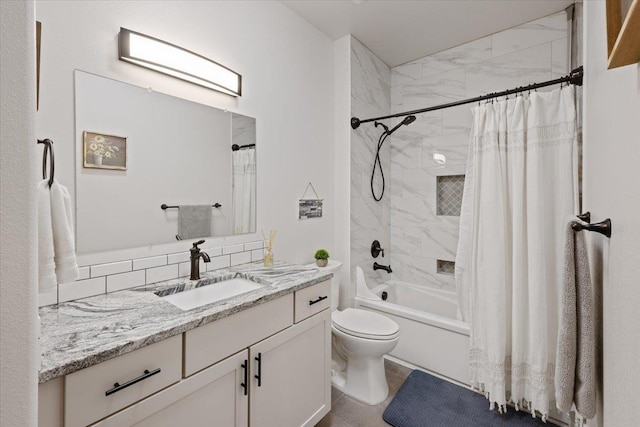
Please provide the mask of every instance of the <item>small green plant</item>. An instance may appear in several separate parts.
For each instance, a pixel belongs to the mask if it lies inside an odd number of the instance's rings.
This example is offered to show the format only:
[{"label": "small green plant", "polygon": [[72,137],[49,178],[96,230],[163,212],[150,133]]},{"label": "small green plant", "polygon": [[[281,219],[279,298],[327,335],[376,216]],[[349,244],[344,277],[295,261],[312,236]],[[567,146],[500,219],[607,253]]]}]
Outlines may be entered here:
[{"label": "small green plant", "polygon": [[313,257],[317,260],[325,260],[329,259],[330,256],[327,250],[323,249],[318,249]]}]

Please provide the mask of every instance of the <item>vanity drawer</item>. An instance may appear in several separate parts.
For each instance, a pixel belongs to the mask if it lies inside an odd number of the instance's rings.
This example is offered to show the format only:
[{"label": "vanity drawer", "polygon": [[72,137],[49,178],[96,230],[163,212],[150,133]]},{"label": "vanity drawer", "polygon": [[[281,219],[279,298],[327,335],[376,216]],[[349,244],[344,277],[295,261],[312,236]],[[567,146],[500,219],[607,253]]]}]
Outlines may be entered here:
[{"label": "vanity drawer", "polygon": [[[70,374],[65,377],[65,427],[86,426],[142,399],[180,380],[182,372],[182,335],[178,335],[82,370]],[[116,382],[120,387],[115,387]]]},{"label": "vanity drawer", "polygon": [[294,322],[297,323],[325,309],[330,307],[331,299],[331,280],[328,280],[295,292],[295,313]]},{"label": "vanity drawer", "polygon": [[289,294],[284,296],[229,316],[189,331],[185,332],[184,372],[187,377],[292,325],[293,321],[293,295]]}]

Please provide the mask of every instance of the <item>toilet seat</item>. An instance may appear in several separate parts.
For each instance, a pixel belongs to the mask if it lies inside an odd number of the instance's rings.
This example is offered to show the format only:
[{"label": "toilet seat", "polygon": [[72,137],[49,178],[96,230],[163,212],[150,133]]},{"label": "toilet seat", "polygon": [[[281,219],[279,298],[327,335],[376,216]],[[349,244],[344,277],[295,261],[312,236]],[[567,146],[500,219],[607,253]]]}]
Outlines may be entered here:
[{"label": "toilet seat", "polygon": [[376,340],[393,340],[399,336],[399,325],[392,320],[380,314],[366,310],[358,309],[348,308],[342,311],[336,311],[332,313],[332,325],[338,330],[346,334],[360,338]]}]

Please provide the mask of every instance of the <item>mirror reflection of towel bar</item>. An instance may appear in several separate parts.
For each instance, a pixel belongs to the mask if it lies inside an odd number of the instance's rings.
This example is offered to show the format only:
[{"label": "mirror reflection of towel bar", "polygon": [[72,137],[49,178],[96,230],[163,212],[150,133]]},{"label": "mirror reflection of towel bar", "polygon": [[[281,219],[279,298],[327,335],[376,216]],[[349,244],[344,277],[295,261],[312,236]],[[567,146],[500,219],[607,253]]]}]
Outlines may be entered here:
[{"label": "mirror reflection of towel bar", "polygon": [[[166,204],[162,204],[161,207],[162,210],[172,209],[176,208],[176,209],[180,207],[181,206],[170,206]],[[223,206],[219,203],[216,203],[212,205],[212,207],[217,208],[219,208]]]}]

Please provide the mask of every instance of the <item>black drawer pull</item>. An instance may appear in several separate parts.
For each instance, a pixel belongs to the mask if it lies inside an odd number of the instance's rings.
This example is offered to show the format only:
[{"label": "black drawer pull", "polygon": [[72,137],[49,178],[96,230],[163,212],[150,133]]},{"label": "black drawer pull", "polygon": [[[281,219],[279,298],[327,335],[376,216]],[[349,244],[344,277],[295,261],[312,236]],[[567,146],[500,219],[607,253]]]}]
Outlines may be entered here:
[{"label": "black drawer pull", "polygon": [[318,297],[318,299],[311,301],[310,299],[309,304],[309,305],[313,305],[322,301],[328,298],[328,296],[320,296],[322,297]]},{"label": "black drawer pull", "polygon": [[105,392],[105,397],[124,389],[139,382],[148,378],[161,372],[161,368],[158,368],[152,371],[145,370],[143,375],[131,380],[124,383],[123,384],[115,383],[113,388]]},{"label": "black drawer pull", "polygon": [[258,371],[256,375],[254,375],[254,378],[257,379],[258,383],[258,387],[262,386],[261,385],[261,353],[258,353],[258,356],[254,358],[258,363],[258,367],[257,369]]},{"label": "black drawer pull", "polygon": [[244,374],[244,381],[245,382],[241,383],[241,388],[242,386],[244,390],[243,394],[246,396],[248,393],[248,383],[247,385],[248,379],[248,361],[246,358],[241,366],[243,368]]}]

